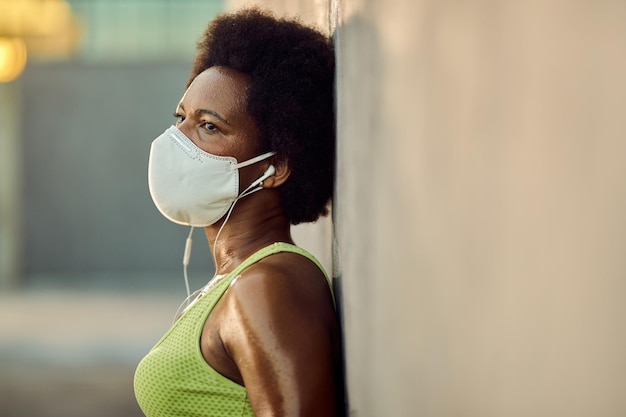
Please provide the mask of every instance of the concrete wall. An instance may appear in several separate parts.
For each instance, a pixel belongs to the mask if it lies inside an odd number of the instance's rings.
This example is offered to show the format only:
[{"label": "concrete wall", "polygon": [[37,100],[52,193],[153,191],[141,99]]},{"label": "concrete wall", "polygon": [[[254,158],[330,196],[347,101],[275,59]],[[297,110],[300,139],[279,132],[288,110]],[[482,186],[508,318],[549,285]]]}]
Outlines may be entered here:
[{"label": "concrete wall", "polygon": [[624,3],[559,2],[397,1],[362,3],[352,14],[339,17],[339,168],[336,214],[344,296],[349,389],[356,415],[485,416],[624,415],[626,399],[622,394],[626,381],[626,329],[621,321],[625,314],[626,183],[624,102],[626,98],[624,47],[626,40]]},{"label": "concrete wall", "polygon": [[303,20],[327,27],[336,25],[338,68],[338,174],[333,221],[337,239],[335,269],[341,283],[350,410],[352,416],[621,416],[626,414],[626,327],[622,321],[626,314],[626,116],[626,24],[626,3],[613,1],[481,1],[339,0],[318,3],[267,1],[262,3],[282,13],[302,14]]}]

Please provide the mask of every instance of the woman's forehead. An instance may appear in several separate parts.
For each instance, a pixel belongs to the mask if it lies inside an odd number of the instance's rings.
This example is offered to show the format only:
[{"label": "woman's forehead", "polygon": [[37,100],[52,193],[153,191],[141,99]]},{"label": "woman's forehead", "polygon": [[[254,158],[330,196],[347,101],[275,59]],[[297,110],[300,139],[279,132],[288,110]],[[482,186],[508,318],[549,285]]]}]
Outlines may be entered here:
[{"label": "woman's forehead", "polygon": [[225,105],[236,106],[245,105],[250,82],[250,78],[247,74],[225,67],[211,67],[198,75],[191,83],[183,96],[182,101],[192,101],[200,103],[211,100],[212,101],[218,100]]}]

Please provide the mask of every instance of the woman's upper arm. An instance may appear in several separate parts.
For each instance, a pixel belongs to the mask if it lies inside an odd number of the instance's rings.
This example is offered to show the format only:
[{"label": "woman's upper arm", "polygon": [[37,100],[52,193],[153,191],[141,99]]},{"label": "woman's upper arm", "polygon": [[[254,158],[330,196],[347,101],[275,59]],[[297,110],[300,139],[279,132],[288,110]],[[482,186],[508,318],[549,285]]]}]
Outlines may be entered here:
[{"label": "woman's upper arm", "polygon": [[257,267],[255,272],[238,278],[227,291],[227,322],[223,323],[221,335],[225,346],[240,371],[256,416],[334,416],[336,404],[335,392],[332,324],[328,314],[333,308],[327,297],[320,297],[319,291],[294,282],[294,276],[281,276],[280,271]]}]

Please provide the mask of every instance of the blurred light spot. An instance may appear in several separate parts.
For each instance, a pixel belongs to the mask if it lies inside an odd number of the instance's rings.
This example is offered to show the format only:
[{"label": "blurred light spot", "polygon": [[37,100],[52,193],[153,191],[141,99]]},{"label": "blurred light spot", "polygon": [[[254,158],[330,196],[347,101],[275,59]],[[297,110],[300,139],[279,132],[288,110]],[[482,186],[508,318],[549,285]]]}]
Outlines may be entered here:
[{"label": "blurred light spot", "polygon": [[6,36],[47,36],[54,35],[63,31],[66,24],[71,18],[71,11],[69,5],[63,0],[13,0],[9,1],[0,1],[0,33]]},{"label": "blurred light spot", "polygon": [[25,43],[21,38],[13,37],[0,37],[0,82],[8,82],[13,80],[21,74],[26,64],[27,58],[27,51]]}]

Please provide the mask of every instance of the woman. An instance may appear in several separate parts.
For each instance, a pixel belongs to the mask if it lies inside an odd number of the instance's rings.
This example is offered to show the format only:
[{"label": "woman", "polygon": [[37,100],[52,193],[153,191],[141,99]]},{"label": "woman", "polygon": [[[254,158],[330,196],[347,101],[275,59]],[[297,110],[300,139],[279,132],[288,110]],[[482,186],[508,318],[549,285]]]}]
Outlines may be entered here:
[{"label": "woman", "polygon": [[135,377],[135,393],[146,416],[336,416],[342,412],[341,349],[339,326],[329,281],[318,262],[305,251],[293,245],[289,225],[314,221],[326,213],[333,192],[334,136],[334,53],[329,38],[294,21],[278,19],[253,8],[233,14],[220,16],[210,24],[200,43],[188,87],[175,112],[176,124],[152,143],[148,181],[155,205],[169,219],[182,225],[203,226],[215,261],[216,275],[139,365]]}]

